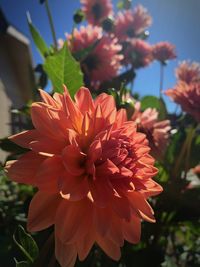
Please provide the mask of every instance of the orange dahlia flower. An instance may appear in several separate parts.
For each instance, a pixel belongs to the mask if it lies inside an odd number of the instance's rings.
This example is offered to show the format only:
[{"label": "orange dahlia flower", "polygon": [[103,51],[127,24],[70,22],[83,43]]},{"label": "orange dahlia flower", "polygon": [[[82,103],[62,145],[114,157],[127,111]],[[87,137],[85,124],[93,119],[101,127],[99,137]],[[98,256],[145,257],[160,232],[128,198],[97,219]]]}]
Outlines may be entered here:
[{"label": "orange dahlia flower", "polygon": [[6,166],[9,177],[14,181],[36,186],[38,191],[31,202],[28,215],[28,231],[39,231],[55,224],[55,238],[56,242],[55,253],[60,265],[64,267],[73,267],[78,256],[81,261],[85,259],[95,242],[99,245],[106,254],[116,261],[120,258],[120,248],[126,240],[132,243],[140,242],[141,220],[155,222],[152,209],[148,203],[146,198],[159,194],[163,188],[151,179],[158,172],[154,166],[154,160],[149,154],[150,149],[144,134],[136,132],[135,122],[127,122],[125,110],[116,110],[114,98],[106,94],[101,94],[94,101],[88,89],[83,87],[75,94],[75,103],[71,98],[67,90],[62,94],[55,93],[53,98],[43,91],[39,91],[44,102],[33,103],[31,110],[32,121],[35,129],[22,132],[11,137],[12,141],[31,150],[17,160],[8,162]]}]

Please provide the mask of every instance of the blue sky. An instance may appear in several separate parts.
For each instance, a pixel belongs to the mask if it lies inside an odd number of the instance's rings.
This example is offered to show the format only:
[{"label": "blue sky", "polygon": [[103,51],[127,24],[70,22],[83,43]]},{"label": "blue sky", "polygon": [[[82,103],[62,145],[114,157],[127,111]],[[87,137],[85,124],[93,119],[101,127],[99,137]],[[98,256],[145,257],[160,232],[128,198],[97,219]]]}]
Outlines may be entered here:
[{"label": "blue sky", "polygon": [[[170,62],[165,70],[164,89],[172,87],[175,83],[174,70],[179,61],[186,59],[194,60],[200,62],[200,29],[200,0],[143,0],[139,1],[133,0],[134,5],[139,3],[145,6],[149,11],[153,18],[153,24],[150,29],[150,35],[149,42],[153,44],[160,41],[168,41],[176,45],[176,50],[179,58]],[[32,20],[39,30],[48,44],[52,44],[52,39],[44,6],[39,4],[39,0],[20,0],[16,1],[12,0],[0,0],[0,5],[3,9],[10,23],[12,23],[15,27],[26,35],[31,41],[31,47],[33,56],[34,64],[36,64],[42,61],[31,39],[28,28],[26,18],[26,11],[30,12]],[[72,17],[74,12],[80,5],[78,0],[49,0],[49,4],[51,9],[55,25],[57,38],[64,38],[64,33],[71,31],[73,22]],[[142,95],[158,95],[159,87],[159,64],[155,62],[149,67],[138,71],[138,73],[134,87],[134,90]],[[169,110],[173,110],[174,106],[166,97],[166,99]],[[116,4],[118,0],[114,0],[113,3]]]}]

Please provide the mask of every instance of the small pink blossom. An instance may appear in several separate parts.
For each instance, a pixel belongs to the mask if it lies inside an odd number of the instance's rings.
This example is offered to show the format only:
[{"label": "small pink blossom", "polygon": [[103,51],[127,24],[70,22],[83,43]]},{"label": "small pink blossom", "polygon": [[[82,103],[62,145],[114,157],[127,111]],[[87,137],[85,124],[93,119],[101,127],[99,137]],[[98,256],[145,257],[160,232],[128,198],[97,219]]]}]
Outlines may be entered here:
[{"label": "small pink blossom", "polygon": [[170,97],[173,101],[181,106],[182,110],[188,113],[192,116],[194,117],[197,122],[200,122],[200,83],[196,83],[188,84],[184,82],[180,82],[174,87],[176,88],[166,90],[165,93],[166,95]]},{"label": "small pink blossom", "polygon": [[141,110],[141,106],[140,102],[136,102],[134,114],[132,116],[131,120],[135,121],[138,126],[138,130],[141,132],[145,133],[149,142],[149,144],[151,148],[151,154],[158,159],[162,158],[166,149],[169,139],[169,131],[171,130],[170,121],[168,120],[159,121],[158,118],[158,112],[157,110],[152,108],[147,108],[143,113]]},{"label": "small pink blossom", "polygon": [[119,12],[116,18],[115,36],[116,35],[120,41],[134,38],[141,34],[142,32],[152,24],[152,19],[147,10],[141,5],[139,5],[132,10],[127,10],[123,12]]},{"label": "small pink blossom", "polygon": [[113,13],[112,8],[113,8],[112,5],[111,0],[81,0],[82,5],[83,5],[82,9],[85,14],[86,18],[90,24],[95,25],[100,25],[102,21],[112,14]]},{"label": "small pink blossom", "polygon": [[91,81],[91,85],[97,88],[100,83],[111,79],[116,76],[121,66],[121,60],[123,59],[123,55],[119,54],[122,48],[118,43],[118,39],[110,37],[106,35],[102,36],[102,29],[96,26],[89,25],[85,27],[83,25],[79,30],[75,29],[73,36],[68,36],[69,47],[73,53],[78,52],[91,46],[94,45],[94,47],[90,53],[81,61],[81,66],[87,80]]},{"label": "small pink blossom", "polygon": [[125,44],[126,46],[124,50],[124,58],[123,62],[125,65],[132,64],[133,67],[136,68],[145,67],[149,65],[152,61],[152,49],[150,45],[146,42],[140,39],[135,39],[128,42]]},{"label": "small pink blossom", "polygon": [[168,42],[160,42],[153,46],[153,55],[154,59],[160,61],[161,63],[165,63],[167,60],[171,60],[176,58],[175,47],[175,46]]},{"label": "small pink blossom", "polygon": [[184,62],[181,62],[176,70],[176,76],[178,80],[178,81],[182,81],[187,83],[188,84],[196,82],[200,82],[200,64],[196,62],[182,61]]}]

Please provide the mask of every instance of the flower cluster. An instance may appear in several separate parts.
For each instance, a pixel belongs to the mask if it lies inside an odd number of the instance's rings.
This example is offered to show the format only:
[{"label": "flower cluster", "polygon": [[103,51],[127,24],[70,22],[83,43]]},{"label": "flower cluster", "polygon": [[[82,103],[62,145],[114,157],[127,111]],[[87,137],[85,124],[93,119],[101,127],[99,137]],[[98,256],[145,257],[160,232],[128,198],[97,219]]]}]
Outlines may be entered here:
[{"label": "flower cluster", "polygon": [[39,231],[55,224],[56,256],[61,266],[74,266],[77,256],[81,261],[85,259],[95,242],[102,248],[108,256],[115,260],[120,259],[120,248],[126,240],[132,243],[140,242],[141,220],[155,222],[152,209],[147,201],[148,197],[158,195],[163,188],[151,179],[157,174],[157,170],[154,166],[154,160],[149,153],[150,149],[145,135],[137,131],[135,123],[126,119],[126,111],[122,109],[118,111],[116,110],[114,98],[106,94],[100,94],[94,101],[88,89],[83,87],[76,94],[74,103],[65,87],[63,95],[55,93],[53,97],[41,90],[42,102],[33,103],[31,109],[32,122],[35,128],[12,136],[11,140],[21,146],[31,150],[15,161],[9,161],[6,166],[10,178],[14,181],[21,183],[30,184],[37,187],[38,191],[32,200],[29,208],[28,221],[28,230],[33,231]]},{"label": "flower cluster", "polygon": [[[115,13],[112,4],[110,0],[82,0],[81,2],[84,15],[89,24],[86,26],[81,26],[80,29],[75,28],[72,34],[67,35],[67,39],[68,45],[76,58],[76,53],[84,55],[85,56],[77,58],[80,62],[84,77],[85,84],[92,90],[97,90],[105,86],[105,83],[110,82],[112,79],[121,75],[125,68],[136,69],[148,66],[153,60],[158,60],[162,62],[175,58],[174,46],[166,42],[160,43],[154,46],[151,45],[145,40],[148,36],[146,29],[152,25],[152,19],[146,8],[141,5],[121,11]],[[59,43],[63,46],[63,41]]]}]

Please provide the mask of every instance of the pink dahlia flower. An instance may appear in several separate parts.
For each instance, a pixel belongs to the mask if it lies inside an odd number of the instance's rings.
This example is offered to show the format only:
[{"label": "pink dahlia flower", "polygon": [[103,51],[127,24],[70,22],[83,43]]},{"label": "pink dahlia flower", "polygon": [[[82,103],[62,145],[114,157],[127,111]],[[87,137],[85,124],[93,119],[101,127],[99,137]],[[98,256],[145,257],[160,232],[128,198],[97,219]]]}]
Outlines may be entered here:
[{"label": "pink dahlia flower", "polygon": [[175,46],[168,42],[160,42],[153,46],[153,55],[154,59],[160,61],[161,63],[165,63],[167,60],[171,60],[176,58],[175,47]]},{"label": "pink dahlia flower", "polygon": [[136,123],[138,127],[138,131],[145,133],[149,142],[149,144],[151,148],[151,154],[157,158],[158,159],[162,158],[163,155],[166,149],[169,139],[169,133],[171,129],[170,122],[169,120],[165,120],[161,121],[158,120],[158,113],[156,109],[148,108],[143,112],[141,112],[141,106],[140,102],[136,102],[134,114],[132,116],[131,121],[132,119]]},{"label": "pink dahlia flower", "polygon": [[96,26],[94,27],[90,25],[84,27],[82,26],[79,31],[75,28],[73,36],[68,36],[69,46],[72,52],[78,52],[93,45],[95,45],[93,49],[81,62],[81,66],[84,73],[86,77],[86,84],[88,80],[91,81],[91,85],[97,88],[100,83],[104,81],[110,80],[116,76],[121,66],[121,60],[123,59],[123,55],[118,54],[120,53],[122,47],[118,43],[117,38],[112,38],[106,35],[102,36],[102,29]]},{"label": "pink dahlia flower", "polygon": [[200,82],[200,64],[196,62],[191,62],[191,63],[187,61],[182,61],[184,62],[181,62],[176,70],[176,76],[178,80],[178,81],[182,81],[188,84],[196,82]]},{"label": "pink dahlia flower", "polygon": [[149,65],[152,61],[152,49],[150,45],[146,42],[140,39],[135,39],[125,43],[124,54],[124,58],[123,63],[127,65],[128,64],[133,64],[131,65],[135,68],[145,67]]},{"label": "pink dahlia flower", "polygon": [[55,93],[53,98],[42,90],[41,95],[44,102],[33,103],[31,110],[32,121],[35,128],[12,136],[11,140],[21,146],[31,150],[17,160],[8,162],[6,166],[9,177],[14,181],[21,183],[30,184],[37,187],[38,191],[32,200],[29,208],[28,221],[28,231],[39,231],[55,224],[55,249],[56,257],[62,267],[73,267],[78,256],[81,261],[86,258],[94,243],[98,244],[106,254],[116,261],[120,258],[120,248],[126,240],[132,243],[138,243],[140,239],[141,225],[141,220],[155,222],[152,209],[148,203],[146,198],[159,194],[163,188],[151,179],[158,171],[154,166],[154,160],[149,154],[150,149],[145,135],[136,131],[135,123],[126,121],[126,110],[117,111],[114,98],[106,94],[101,94],[94,101],[88,89],[83,87],[75,94],[75,101],[72,100],[67,90],[62,94]]},{"label": "pink dahlia flower", "polygon": [[175,102],[181,106],[182,110],[188,113],[192,116],[194,117],[197,122],[200,122],[200,83],[196,83],[188,84],[184,82],[180,82],[174,87],[176,88],[166,90],[165,93],[168,96]]},{"label": "pink dahlia flower", "polygon": [[100,25],[102,21],[111,15],[112,15],[113,11],[111,0],[82,0],[80,1],[83,6],[82,9],[85,14],[86,18],[90,24],[95,25]]},{"label": "pink dahlia flower", "polygon": [[142,5],[138,5],[134,10],[127,10],[123,12],[119,12],[116,18],[115,33],[115,34],[118,38],[120,41],[132,39],[132,38],[136,37],[142,33],[145,29],[151,25],[152,21],[152,17],[148,14],[147,9],[145,9]]}]

